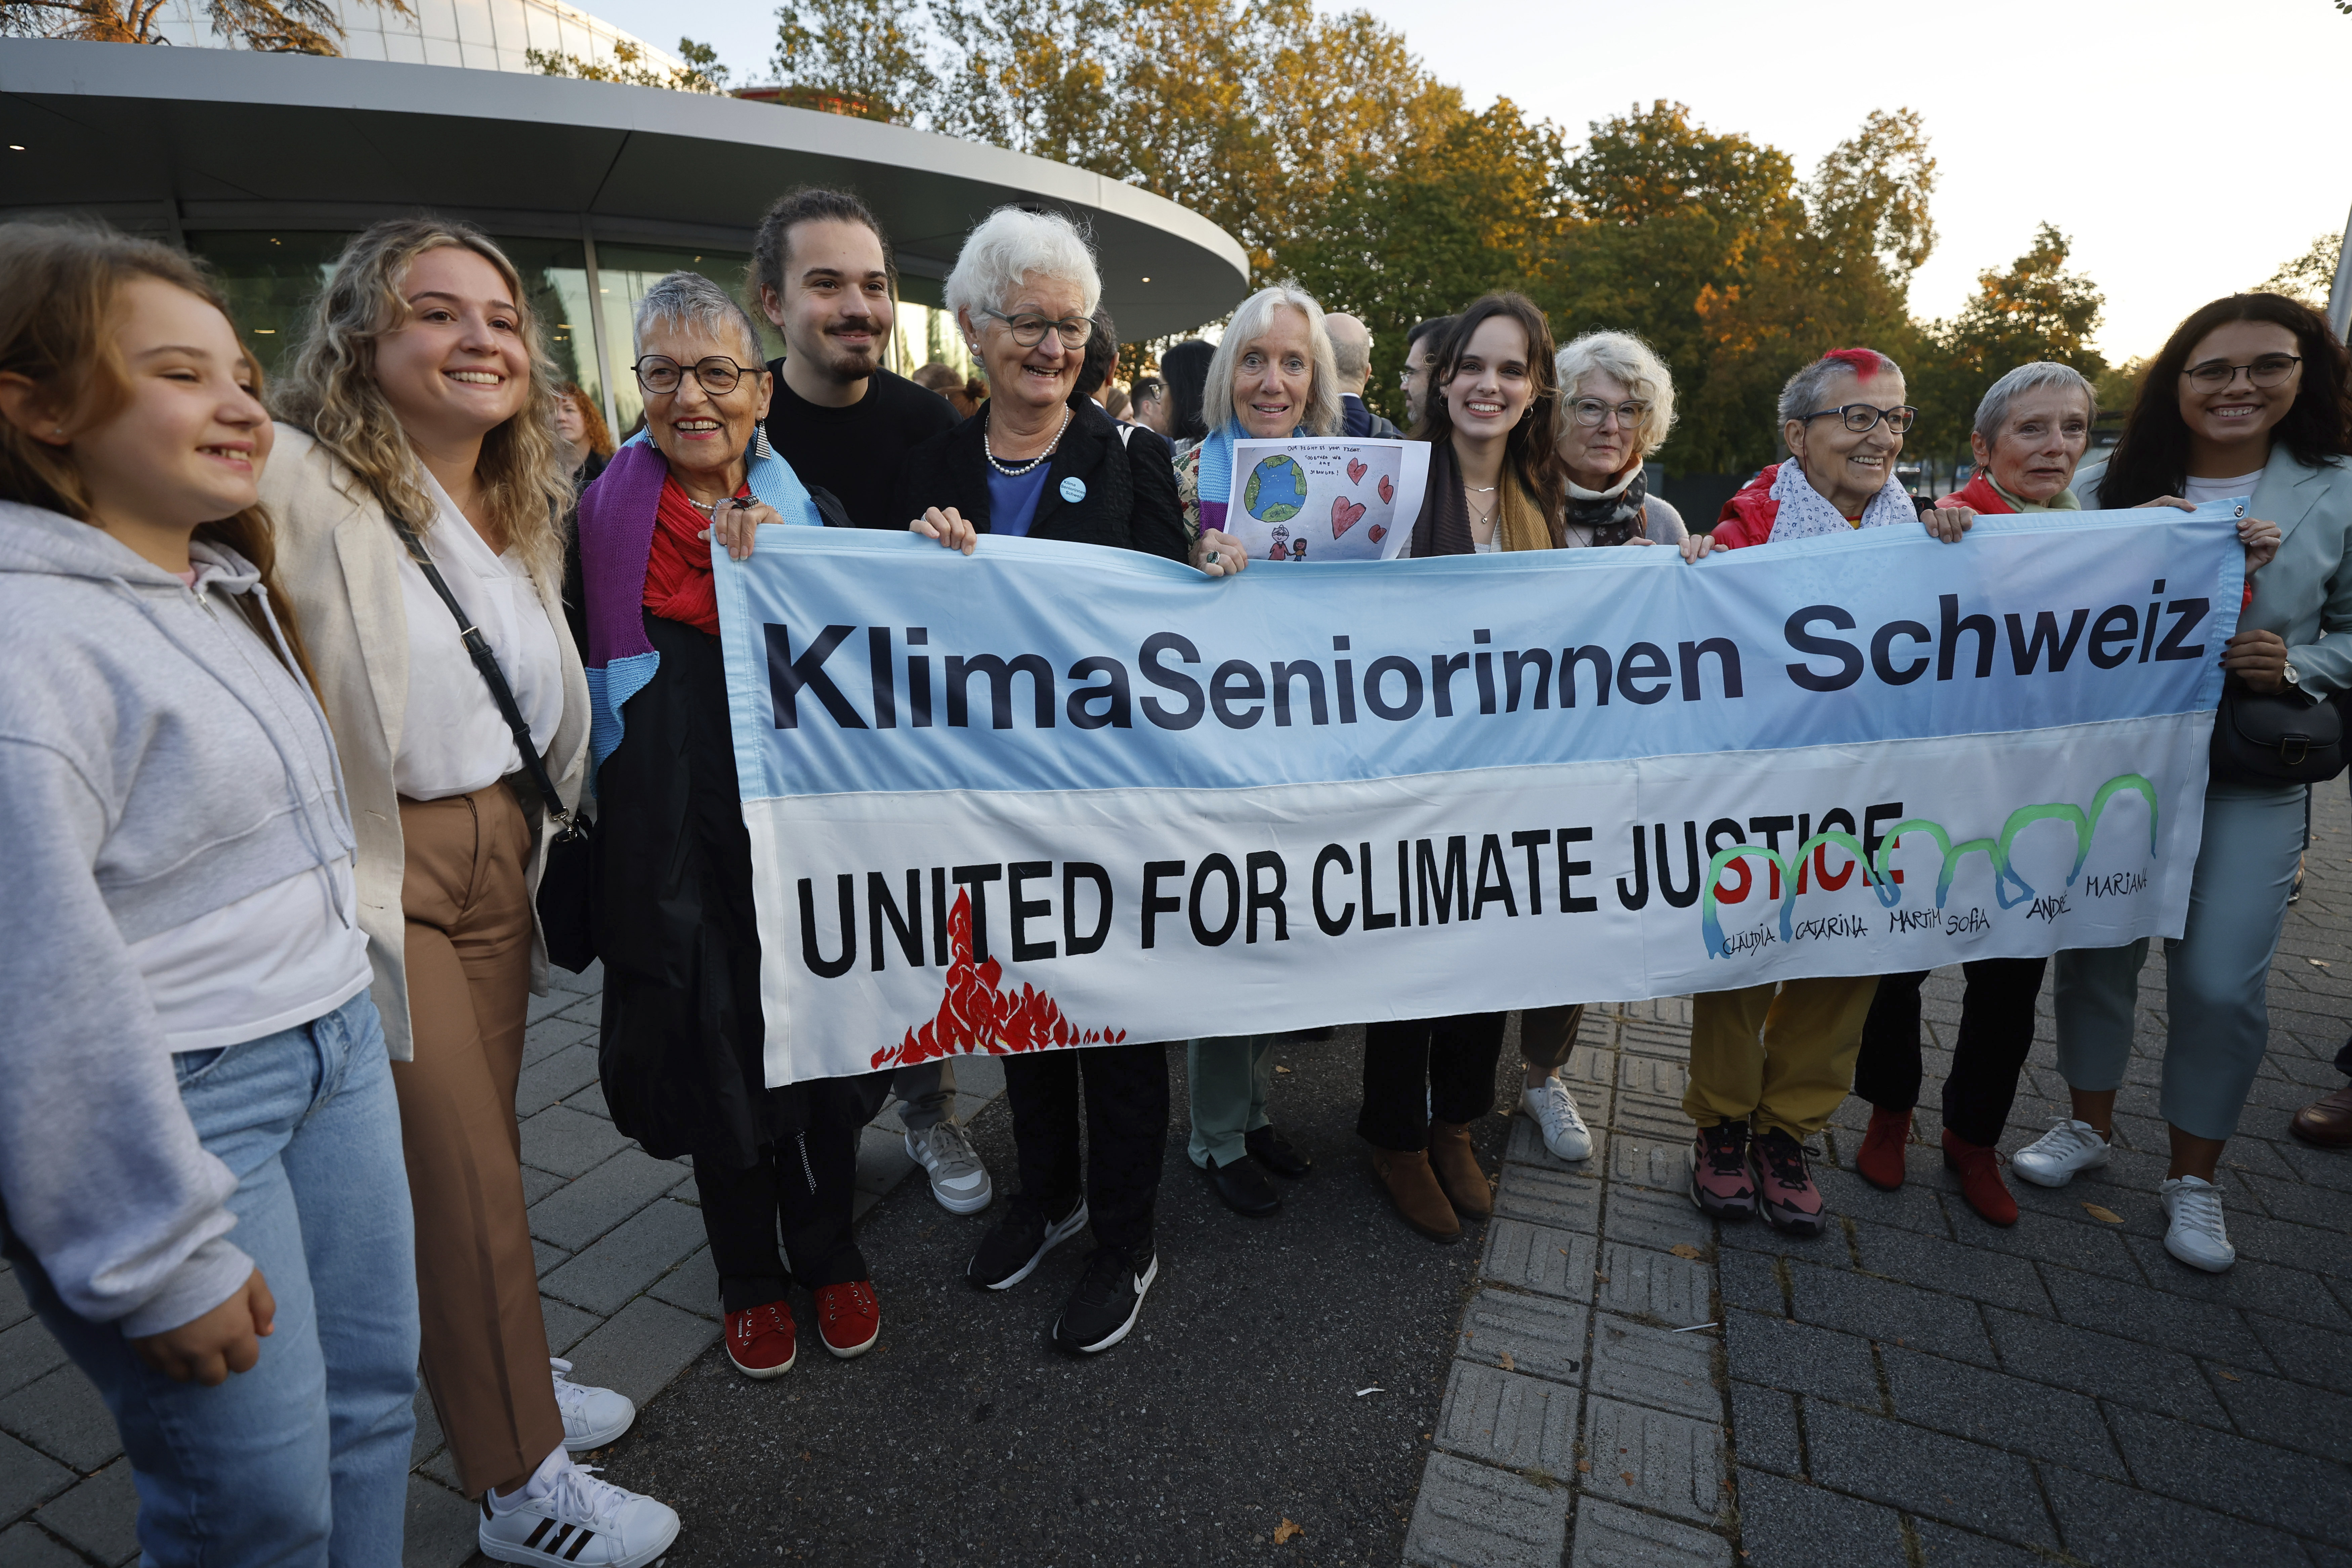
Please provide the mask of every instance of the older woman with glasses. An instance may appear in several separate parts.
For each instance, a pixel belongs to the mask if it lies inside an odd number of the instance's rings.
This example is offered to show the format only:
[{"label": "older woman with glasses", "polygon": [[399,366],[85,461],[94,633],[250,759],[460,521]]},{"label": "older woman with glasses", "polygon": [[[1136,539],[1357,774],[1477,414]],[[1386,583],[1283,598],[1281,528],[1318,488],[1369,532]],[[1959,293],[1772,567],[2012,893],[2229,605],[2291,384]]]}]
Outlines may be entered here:
[{"label": "older woman with glasses", "polygon": [[874,1343],[881,1321],[868,1268],[850,1233],[858,1134],[879,1088],[863,1078],[768,1089],[750,845],[742,820],[720,652],[711,552],[747,557],[760,523],[820,524],[808,493],[761,432],[772,388],[751,318],[714,282],[689,271],[663,277],[636,306],[635,374],[646,397],[646,433],[622,448],[580,503],[579,550],[593,721],[599,856],[595,931],[605,968],[599,1066],[614,1124],[658,1159],[689,1155],[719,1285],[728,1354],[747,1377],[774,1378],[795,1364],[796,1326],[786,1296],[795,1279],[813,1292],[819,1336],[835,1357],[856,1357]]},{"label": "older woman with glasses", "polygon": [[[1095,544],[1201,564],[1213,575],[1241,569],[1237,544],[1221,564],[1202,559],[1215,544],[1188,538],[1178,506],[1171,450],[1160,436],[1139,426],[1118,426],[1091,399],[1073,398],[1101,297],[1100,277],[1087,241],[1060,216],[1004,206],[968,235],[946,285],[946,299],[989,384],[990,400],[978,415],[912,448],[898,494],[914,530],[969,552],[980,534]],[[1103,1352],[1128,1334],[1159,1271],[1153,1221],[1170,1107],[1166,1046],[1147,1040],[1005,1057],[1003,1063],[1016,1144],[1021,1189],[967,1267],[974,1286],[1002,1291],[1030,1277],[1046,1252],[1092,1224],[1097,1247],[1054,1327],[1055,1343],[1075,1353]]]},{"label": "older woman with glasses", "polygon": [[[1599,331],[1582,335],[1559,350],[1555,362],[1559,395],[1552,433],[1565,492],[1559,540],[1563,547],[1679,545],[1689,536],[1678,510],[1647,492],[1644,461],[1664,440],[1675,422],[1675,394],[1670,374],[1641,339],[1623,332]],[[1592,1142],[1572,1095],[1557,1075],[1576,1038],[1584,1008],[1579,1005],[1527,1009],[1521,1020],[1521,1050],[1526,1076],[1518,1109],[1538,1127],[1547,1149],[1558,1158],[1573,1162],[1589,1157]]]},{"label": "older woman with glasses", "polygon": [[[1722,1219],[1761,1214],[1774,1228],[1803,1237],[1820,1234],[1826,1217],[1802,1146],[1825,1125],[1852,1086],[1863,1027],[1878,983],[1874,976],[1789,980],[1699,995],[1695,1000],[1690,1077],[1683,1107],[1696,1125],[1691,1189],[1698,1207]],[[1961,538],[1973,513],[1914,500],[1895,477],[1895,462],[1918,411],[1906,403],[1904,375],[1893,360],[1865,347],[1833,350],[1788,380],[1779,403],[1790,459],[1767,468],[1727,502],[1712,534],[1693,535],[1681,548],[1687,560],[1710,552],[1876,527],[1923,523],[1948,542]]]}]

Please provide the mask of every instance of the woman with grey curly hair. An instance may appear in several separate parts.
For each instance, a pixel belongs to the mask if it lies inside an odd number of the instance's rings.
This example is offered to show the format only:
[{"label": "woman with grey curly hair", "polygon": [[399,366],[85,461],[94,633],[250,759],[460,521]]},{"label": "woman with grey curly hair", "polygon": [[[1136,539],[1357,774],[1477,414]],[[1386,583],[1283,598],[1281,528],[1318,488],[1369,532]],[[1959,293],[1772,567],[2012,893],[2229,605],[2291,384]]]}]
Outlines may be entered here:
[{"label": "woman with grey curly hair", "polygon": [[[520,1172],[515,1103],[530,994],[549,989],[534,899],[549,829],[538,799],[521,805],[521,731],[568,809],[581,790],[589,729],[588,686],[561,605],[561,520],[572,499],[556,439],[556,377],[517,269],[491,240],[468,226],[422,216],[381,222],[350,242],[326,283],[273,403],[281,421],[260,493],[278,527],[278,569],[299,610],[349,790],[358,845],[359,924],[366,931],[400,1111],[416,1232],[424,1374],[465,1492],[485,1500],[478,1532],[486,1553],[516,1562],[558,1523],[595,1527],[594,1563],[648,1563],[677,1532],[667,1506],[593,1479],[567,1456],[612,1442],[634,1421],[635,1406],[618,1393],[571,1384],[549,1354]],[[468,627],[488,644],[520,716],[511,729],[468,647]]]},{"label": "woman with grey curly hair", "polygon": [[1674,386],[1668,371],[1643,340],[1624,332],[1598,331],[1581,335],[1559,351],[1556,362],[1559,392],[1554,440],[1566,481],[1562,542],[1569,547],[1623,544],[1679,544],[1688,534],[1678,511],[1663,499],[1648,495],[1644,464],[1672,429],[1675,416]]}]

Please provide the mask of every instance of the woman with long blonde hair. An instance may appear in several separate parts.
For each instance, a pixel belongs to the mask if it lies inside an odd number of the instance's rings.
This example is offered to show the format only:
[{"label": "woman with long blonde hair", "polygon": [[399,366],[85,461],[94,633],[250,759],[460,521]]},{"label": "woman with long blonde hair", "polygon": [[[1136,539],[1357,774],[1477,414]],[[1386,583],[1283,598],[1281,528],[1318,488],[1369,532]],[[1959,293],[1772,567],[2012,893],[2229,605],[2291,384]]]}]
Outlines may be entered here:
[{"label": "woman with long blonde hair", "polygon": [[[573,496],[556,436],[557,378],[515,268],[489,239],[465,225],[418,216],[377,224],[350,243],[322,290],[275,399],[278,455],[262,489],[279,528],[280,568],[307,627],[320,694],[341,749],[357,829],[360,904],[392,1058],[415,1210],[425,1378],[466,1493],[481,1498],[480,1549],[498,1561],[635,1568],[666,1551],[678,1527],[670,1509],[593,1479],[567,1456],[612,1442],[635,1418],[622,1394],[571,1384],[549,1357],[520,1168],[515,1104],[529,994],[548,988],[533,898],[548,837],[545,813],[517,741],[521,730],[566,808],[578,799],[587,747],[589,693],[562,607],[562,520]],[[461,634],[460,617],[486,640],[516,715],[512,728]]]}]

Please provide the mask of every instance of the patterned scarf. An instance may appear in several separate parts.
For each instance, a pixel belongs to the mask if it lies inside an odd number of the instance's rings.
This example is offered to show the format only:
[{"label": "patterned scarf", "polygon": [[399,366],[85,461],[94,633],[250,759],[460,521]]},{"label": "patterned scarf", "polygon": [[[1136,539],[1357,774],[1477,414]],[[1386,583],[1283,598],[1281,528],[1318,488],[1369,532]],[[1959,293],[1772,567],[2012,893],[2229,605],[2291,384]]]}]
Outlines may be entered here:
[{"label": "patterned scarf", "polygon": [[1778,509],[1768,543],[1901,523],[1916,523],[1918,514],[1911,498],[1891,473],[1884,487],[1870,498],[1858,522],[1850,522],[1808,482],[1799,462],[1792,458],[1781,462],[1769,493]]},{"label": "patterned scarf", "polygon": [[1589,490],[1571,480],[1567,481],[1566,524],[1591,530],[1591,544],[1596,547],[1622,545],[1644,531],[1643,509],[1646,499],[1646,470],[1637,464],[1629,477],[1609,490]]}]

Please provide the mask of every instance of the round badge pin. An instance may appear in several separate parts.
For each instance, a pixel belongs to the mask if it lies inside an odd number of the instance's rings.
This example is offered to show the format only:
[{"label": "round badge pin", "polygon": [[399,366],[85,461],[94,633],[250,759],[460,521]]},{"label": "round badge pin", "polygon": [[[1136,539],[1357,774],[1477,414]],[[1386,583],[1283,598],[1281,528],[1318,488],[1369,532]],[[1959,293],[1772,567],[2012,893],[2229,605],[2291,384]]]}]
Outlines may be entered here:
[{"label": "round badge pin", "polygon": [[1074,504],[1082,500],[1087,493],[1087,486],[1082,479],[1075,476],[1064,478],[1058,488],[1060,496],[1066,502]]}]

